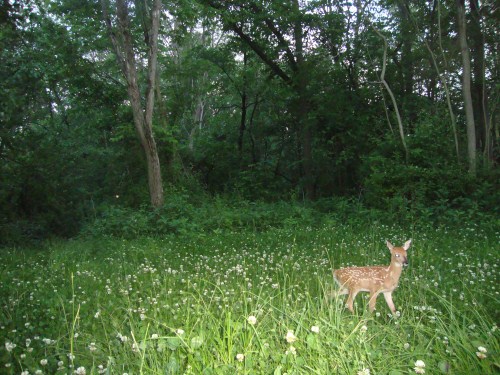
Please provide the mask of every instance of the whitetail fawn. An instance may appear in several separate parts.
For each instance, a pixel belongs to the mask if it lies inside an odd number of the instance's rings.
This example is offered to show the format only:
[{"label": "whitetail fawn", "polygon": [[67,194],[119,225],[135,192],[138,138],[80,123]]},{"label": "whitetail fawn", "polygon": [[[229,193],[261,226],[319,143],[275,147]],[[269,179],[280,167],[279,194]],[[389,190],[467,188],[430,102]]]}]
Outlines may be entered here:
[{"label": "whitetail fawn", "polygon": [[362,291],[370,293],[369,304],[369,308],[372,313],[376,305],[376,300],[379,294],[383,293],[388,306],[393,314],[397,313],[392,298],[392,292],[397,288],[402,271],[402,267],[407,264],[407,251],[411,244],[411,240],[407,240],[402,247],[395,247],[388,240],[386,243],[391,253],[391,262],[389,266],[379,266],[351,267],[335,270],[333,273],[334,278],[340,287],[340,290],[335,294],[340,295],[349,294],[346,305],[350,311],[354,313],[353,302],[357,294]]}]

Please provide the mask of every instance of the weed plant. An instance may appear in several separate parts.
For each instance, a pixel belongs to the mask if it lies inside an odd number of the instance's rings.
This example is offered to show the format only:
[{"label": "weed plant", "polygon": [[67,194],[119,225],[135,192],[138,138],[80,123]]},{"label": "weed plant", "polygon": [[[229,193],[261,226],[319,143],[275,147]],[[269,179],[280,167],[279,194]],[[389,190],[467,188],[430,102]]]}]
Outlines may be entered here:
[{"label": "weed plant", "polygon": [[[151,239],[82,239],[48,244],[40,249],[4,249],[0,254],[0,372],[8,374],[349,374],[491,374],[500,371],[499,292],[499,232],[486,232],[474,225],[465,226],[461,231],[428,228],[408,231],[396,226],[375,225],[355,228],[346,224],[336,224],[314,229],[293,227],[256,232],[252,231],[202,233]],[[409,267],[404,270],[399,287],[393,295],[398,312],[394,317],[380,297],[375,314],[368,313],[366,293],[358,295],[353,315],[344,308],[345,296],[329,301],[324,296],[333,288],[331,270],[342,266],[388,264],[390,256],[385,244],[386,239],[398,245],[409,238],[414,239],[409,254]]]}]

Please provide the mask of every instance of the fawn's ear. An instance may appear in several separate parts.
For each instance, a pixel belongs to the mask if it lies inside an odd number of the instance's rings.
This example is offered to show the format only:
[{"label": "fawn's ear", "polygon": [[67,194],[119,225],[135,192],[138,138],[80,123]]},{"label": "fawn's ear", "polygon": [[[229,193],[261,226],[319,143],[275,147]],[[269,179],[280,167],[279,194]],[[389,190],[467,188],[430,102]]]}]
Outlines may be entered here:
[{"label": "fawn's ear", "polygon": [[386,244],[390,251],[391,251],[391,253],[394,248],[394,246],[387,240],[386,239]]},{"label": "fawn's ear", "polygon": [[405,251],[409,249],[412,241],[411,239],[407,241],[406,241],[403,247]]}]

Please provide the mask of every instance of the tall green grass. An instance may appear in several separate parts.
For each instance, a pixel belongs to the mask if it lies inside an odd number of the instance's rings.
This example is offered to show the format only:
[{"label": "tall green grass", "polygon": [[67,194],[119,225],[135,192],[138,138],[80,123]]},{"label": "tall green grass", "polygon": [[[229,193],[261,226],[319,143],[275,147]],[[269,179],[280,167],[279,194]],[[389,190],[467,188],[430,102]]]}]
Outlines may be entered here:
[{"label": "tall green grass", "polygon": [[[1,372],[9,374],[30,373],[131,374],[408,374],[423,371],[428,374],[497,374],[500,368],[499,297],[499,235],[471,225],[458,232],[443,228],[405,230],[399,227],[382,225],[359,227],[337,224],[316,229],[306,228],[277,229],[261,232],[226,232],[193,234],[159,239],[144,238],[133,240],[109,239],[78,240],[48,244],[42,249],[4,249],[0,255],[0,350]],[[368,313],[366,295],[358,294],[354,316],[344,308],[345,299],[326,300],[324,296],[332,287],[331,269],[351,265],[387,264],[390,258],[384,239],[399,245],[408,238],[413,238],[408,265],[393,296],[399,315],[392,316],[382,297],[378,300],[376,314]],[[416,361],[424,361],[425,368],[416,366]]]}]

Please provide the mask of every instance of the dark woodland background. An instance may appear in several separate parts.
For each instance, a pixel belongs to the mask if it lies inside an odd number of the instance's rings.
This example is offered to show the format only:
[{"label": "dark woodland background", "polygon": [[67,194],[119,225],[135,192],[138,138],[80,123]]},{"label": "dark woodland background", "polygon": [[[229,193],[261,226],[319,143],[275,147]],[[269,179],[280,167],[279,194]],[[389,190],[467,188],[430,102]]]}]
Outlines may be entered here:
[{"label": "dark woodland background", "polygon": [[406,223],[457,224],[472,220],[481,225],[498,225],[498,183],[500,10],[496,2],[475,0],[267,1],[182,0],[177,2],[109,0],[2,1],[0,7],[0,244],[13,243],[82,234],[132,236],[250,227],[258,229],[278,225],[313,225],[326,220],[383,220]]}]

